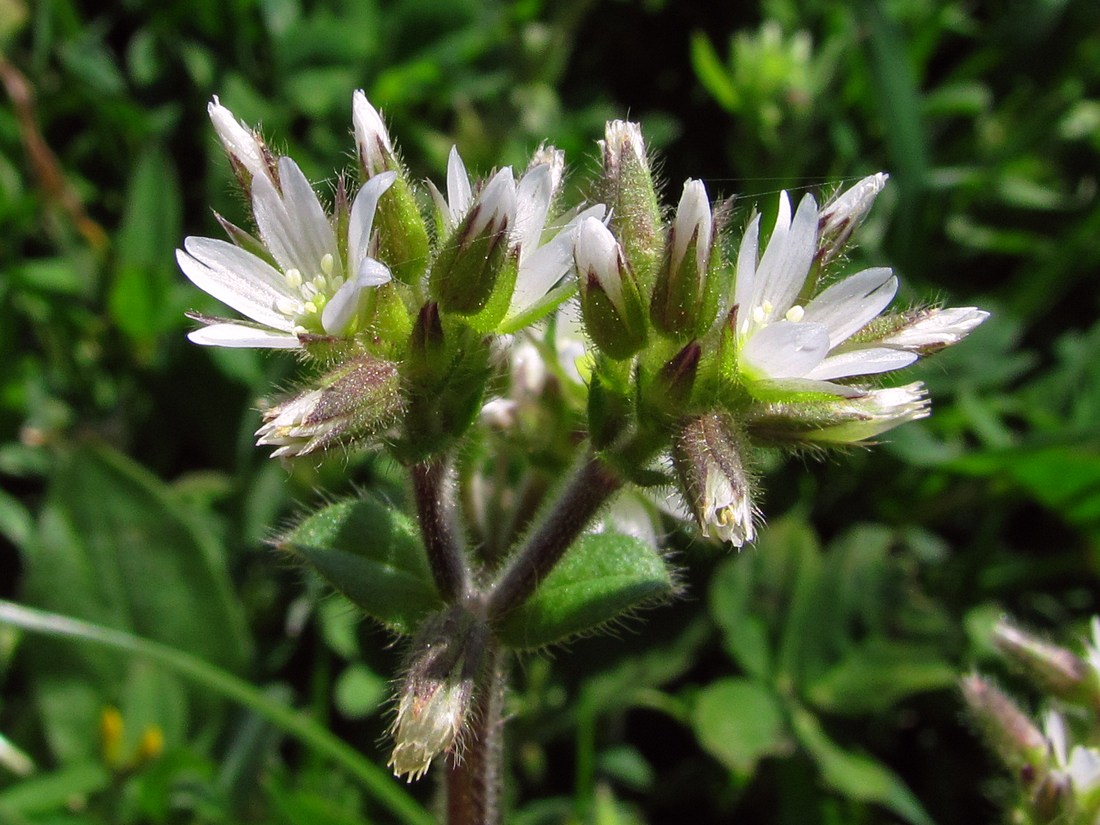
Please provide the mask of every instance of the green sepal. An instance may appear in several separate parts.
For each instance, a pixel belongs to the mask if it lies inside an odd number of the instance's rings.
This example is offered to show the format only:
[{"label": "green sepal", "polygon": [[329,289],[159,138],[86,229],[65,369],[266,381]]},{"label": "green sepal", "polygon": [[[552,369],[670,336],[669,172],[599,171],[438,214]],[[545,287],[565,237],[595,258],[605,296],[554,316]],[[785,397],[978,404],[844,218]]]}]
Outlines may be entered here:
[{"label": "green sepal", "polygon": [[410,634],[427,615],[445,607],[434,586],[427,556],[415,524],[406,516],[389,505],[370,497],[343,501],[329,505],[307,518],[278,543],[279,548],[301,560],[366,614],[397,633]]},{"label": "green sepal", "polygon": [[508,246],[506,221],[497,225],[491,224],[475,237],[468,237],[471,225],[478,217],[481,204],[475,204],[448,239],[432,265],[429,280],[430,293],[444,312],[467,316],[476,315],[486,306],[494,292],[494,288],[507,259]]},{"label": "green sepal", "polygon": [[427,228],[413,192],[403,173],[400,173],[397,179],[379,199],[374,220],[379,245],[377,258],[388,266],[396,279],[410,285],[415,285],[426,271],[429,253],[429,240]]},{"label": "green sepal", "polygon": [[629,369],[623,370],[620,364],[601,357],[592,375],[589,388],[587,413],[589,437],[594,447],[598,450],[607,448],[622,436],[628,429],[632,420],[634,401],[631,386]]},{"label": "green sepal", "polygon": [[421,310],[410,340],[409,357],[402,366],[408,400],[404,420],[404,434],[393,446],[394,454],[407,463],[419,461],[445,448],[468,429],[480,411],[486,384],[491,376],[490,349],[485,337],[454,317],[441,317],[434,304],[428,304]]},{"label": "green sepal", "polygon": [[538,649],[598,630],[633,609],[669,599],[676,594],[676,586],[672,573],[662,556],[646,542],[634,537],[610,532],[584,536],[572,546],[527,602],[507,615],[496,631],[502,643],[514,649]]},{"label": "green sepal", "polygon": [[598,348],[612,358],[623,360],[629,358],[641,349],[646,343],[646,325],[643,305],[635,283],[629,275],[624,275],[621,281],[624,307],[621,313],[597,279],[593,275],[581,292],[581,305],[585,328]]},{"label": "green sepal", "polygon": [[481,333],[489,333],[495,330],[504,318],[510,305],[519,268],[518,248],[515,248],[508,256],[500,272],[487,303],[481,311],[464,319],[471,328]]}]

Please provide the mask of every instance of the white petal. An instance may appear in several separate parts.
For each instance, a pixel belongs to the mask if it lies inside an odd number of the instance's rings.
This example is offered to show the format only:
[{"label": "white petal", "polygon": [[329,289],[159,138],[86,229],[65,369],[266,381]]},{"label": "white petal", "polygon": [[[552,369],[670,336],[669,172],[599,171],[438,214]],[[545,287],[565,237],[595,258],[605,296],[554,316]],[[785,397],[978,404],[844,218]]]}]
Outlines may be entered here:
[{"label": "white petal", "polygon": [[889,268],[874,268],[864,270],[829,287],[807,304],[802,321],[820,323],[828,329],[830,337],[830,346],[835,347],[863,327],[882,312],[892,300],[898,288],[898,282]]},{"label": "white petal", "polygon": [[520,180],[516,188],[515,222],[512,231],[512,243],[520,245],[520,262],[522,267],[523,262],[538,246],[546,221],[553,194],[553,169],[549,164],[543,163],[527,171]]},{"label": "white petal", "polygon": [[376,175],[363,185],[356,196],[351,209],[348,230],[348,275],[349,279],[357,276],[362,262],[368,257],[372,224],[379,199],[394,183],[397,176],[395,172],[390,171]]},{"label": "white petal", "polygon": [[449,227],[453,230],[463,218],[470,207],[473,199],[469,176],[456,146],[453,146],[449,156],[447,172],[447,195]]},{"label": "white petal", "polygon": [[278,299],[292,296],[282,275],[267,263],[248,252],[226,241],[197,237],[187,237],[184,243],[184,250],[176,250],[177,261],[184,274],[202,290],[255,321],[278,330],[291,331],[293,322],[274,308]]},{"label": "white petal", "polygon": [[290,349],[300,347],[298,337],[292,334],[261,330],[251,327],[229,323],[217,323],[194,331],[188,334],[188,338],[194,343],[207,346],[218,346],[234,348],[259,348]]},{"label": "white petal", "polygon": [[881,347],[870,347],[850,351],[828,357],[805,376],[812,379],[823,380],[854,376],[876,374],[903,368],[913,363],[918,358],[917,354]]},{"label": "white petal", "polygon": [[674,221],[673,231],[674,243],[671,259],[671,268],[674,272],[680,265],[693,234],[698,230],[697,263],[700,270],[705,266],[710,246],[713,220],[710,205],[703,181],[689,179],[685,183]]},{"label": "white petal", "polygon": [[323,328],[329,335],[342,336],[359,308],[359,299],[364,289],[378,286],[391,280],[390,272],[382,263],[370,258],[365,258],[360,264],[359,272],[356,278],[342,285],[324,307],[321,318]]},{"label": "white petal", "polygon": [[758,213],[749,224],[741,241],[737,258],[733,302],[739,308],[740,320],[739,329],[746,329],[751,320],[752,308],[751,302],[754,290],[758,252],[760,216]]},{"label": "white petal", "polygon": [[620,313],[625,311],[620,270],[621,250],[613,235],[599,219],[589,217],[582,221],[578,226],[574,252],[575,263],[584,289],[588,277],[593,274],[611,301]]},{"label": "white petal", "polygon": [[282,196],[267,179],[255,179],[252,190],[253,212],[263,241],[283,270],[298,268],[306,281],[320,273],[320,262],[325,254],[334,254],[335,275],[342,275],[342,262],[337,261],[335,236],[317,196],[297,165],[288,158],[281,158],[279,165]]},{"label": "white petal", "polygon": [[748,366],[770,378],[793,378],[806,377],[825,357],[829,350],[829,339],[827,330],[818,324],[796,323],[781,321],[763,328],[750,337],[741,352],[741,357]]},{"label": "white petal", "polygon": [[469,225],[469,230],[472,235],[480,234],[492,224],[505,220],[510,224],[514,221],[517,205],[515,180],[511,167],[505,167],[497,172],[484,187],[477,198],[479,209],[476,216]]},{"label": "white petal", "polygon": [[590,217],[600,221],[604,212],[603,204],[585,209],[556,234],[550,241],[523,258],[517,277],[507,317],[511,318],[533,305],[550,291],[569,270],[573,264],[573,252],[577,227],[581,221]]},{"label": "white petal", "polygon": [[752,301],[749,309],[762,305],[766,301],[770,302],[775,317],[781,317],[794,302],[803,286],[816,251],[818,216],[815,199],[808,194],[803,197],[793,219],[787,228],[786,220],[789,213],[789,203],[784,192],[780,210],[773,233],[757,270]]}]

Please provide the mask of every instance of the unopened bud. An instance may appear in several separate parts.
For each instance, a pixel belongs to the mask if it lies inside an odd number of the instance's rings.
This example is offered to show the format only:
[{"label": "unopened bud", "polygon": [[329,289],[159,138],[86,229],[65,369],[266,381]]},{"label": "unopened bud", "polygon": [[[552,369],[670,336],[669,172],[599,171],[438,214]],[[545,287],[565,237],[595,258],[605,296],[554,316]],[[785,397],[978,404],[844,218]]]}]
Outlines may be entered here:
[{"label": "unopened bud", "polygon": [[874,437],[905,422],[929,416],[929,403],[923,382],[915,382],[901,387],[859,391],[853,390],[850,397],[837,396],[815,400],[797,398],[791,402],[777,401],[758,405],[745,423],[755,440],[779,446],[785,445],[822,446],[858,443]]},{"label": "unopened bud", "polygon": [[460,222],[432,267],[430,279],[431,292],[443,311],[463,315],[474,315],[485,307],[491,296],[504,267],[509,264],[509,228],[515,219],[516,205],[516,185],[511,169],[505,168],[496,174],[484,188]]},{"label": "unopened bud", "polygon": [[929,355],[959,342],[988,318],[990,313],[973,307],[920,309],[883,319],[883,323],[890,323],[889,327],[883,329],[881,336],[873,339],[876,345],[913,352],[923,355]]},{"label": "unopened bud", "polygon": [[687,419],[681,423],[673,439],[672,459],[684,497],[704,535],[717,537],[738,547],[755,539],[754,514],[750,488],[751,481],[746,471],[742,455],[743,445],[730,420],[724,414],[712,413]]},{"label": "unopened bud", "polygon": [[864,178],[847,190],[838,194],[822,207],[819,216],[819,254],[826,263],[837,255],[847,243],[853,232],[863,220],[887,182],[888,174],[878,173]]},{"label": "unopened bud", "polygon": [[581,306],[586,330],[600,349],[615,359],[626,359],[636,352],[646,343],[646,329],[644,307],[633,272],[624,258],[623,250],[600,220],[590,217],[582,221],[578,229],[574,250],[574,256],[580,287]]},{"label": "unopened bud", "polygon": [[1070,702],[1087,700],[1090,692],[1092,674],[1086,662],[1068,650],[1049,643],[1021,630],[1005,619],[1000,619],[993,628],[993,642],[1002,653],[1043,691]]},{"label": "unopened bud", "polygon": [[1045,774],[1049,748],[1047,740],[1036,726],[1012,699],[988,680],[976,673],[962,678],[961,685],[963,698],[971,716],[986,739],[988,745],[1009,769],[1032,781]]},{"label": "unopened bud", "polygon": [[642,395],[644,401],[639,415],[652,418],[660,425],[683,416],[690,402],[702,354],[702,348],[698,341],[692,341],[681,349],[677,354],[664,365],[652,379],[642,384]]},{"label": "unopened bud", "polygon": [[683,193],[670,233],[665,255],[658,274],[651,305],[651,316],[654,326],[666,336],[676,340],[683,340],[704,334],[715,319],[720,288],[717,277],[713,277],[710,268],[714,238],[714,220],[703,181],[690,180],[685,183]]},{"label": "unopened bud", "polygon": [[611,121],[606,124],[604,141],[600,142],[603,158],[603,169],[600,198],[609,208],[611,225],[620,239],[626,258],[647,293],[652,286],[663,248],[662,216],[639,124],[625,121]]},{"label": "unopened bud", "polygon": [[486,647],[489,629],[459,607],[428,618],[414,641],[409,658],[407,673],[399,693],[397,715],[392,730],[395,742],[389,765],[397,776],[404,776],[410,782],[423,776],[436,756],[452,752],[459,747],[468,715],[473,712],[475,683],[487,664]]},{"label": "unopened bud", "polygon": [[251,180],[258,176],[267,178],[277,185],[276,160],[257,133],[243,124],[215,97],[208,107],[208,113],[215,130],[228,155],[240,183],[246,193],[250,192]]},{"label": "unopened bud", "polygon": [[397,176],[395,182],[379,199],[374,224],[377,229],[378,248],[376,257],[389,266],[397,279],[410,284],[415,283],[425,271],[429,248],[427,229],[405,171],[393,148],[390,137],[380,114],[369,102],[362,90],[357,90],[353,98],[353,120],[360,172],[364,181],[386,172],[394,172]]},{"label": "unopened bud", "polygon": [[374,437],[393,424],[401,408],[400,380],[395,364],[365,356],[347,363],[324,377],[319,388],[311,390],[264,412],[264,423],[256,433],[258,445],[272,445],[277,447],[271,457],[296,457],[339,445],[347,445]]}]

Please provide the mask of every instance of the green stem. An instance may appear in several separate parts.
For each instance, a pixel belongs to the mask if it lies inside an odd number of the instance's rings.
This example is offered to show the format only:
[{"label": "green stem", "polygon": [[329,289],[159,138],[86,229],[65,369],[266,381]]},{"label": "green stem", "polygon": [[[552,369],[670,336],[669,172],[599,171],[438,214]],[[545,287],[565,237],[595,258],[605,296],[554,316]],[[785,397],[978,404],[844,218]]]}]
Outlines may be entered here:
[{"label": "green stem", "polygon": [[461,749],[447,756],[446,791],[446,825],[500,825],[502,820],[500,806],[503,752],[501,735],[504,722],[502,711],[505,677],[502,651],[495,646],[486,653],[490,660],[484,670],[484,676],[475,687],[475,706],[464,730]]},{"label": "green stem", "polygon": [[548,512],[508,564],[487,595],[486,614],[492,620],[499,619],[526,601],[608,500],[622,486],[623,480],[597,456],[590,453],[585,458]]},{"label": "green stem", "polygon": [[245,681],[185,652],[117,630],[0,600],[0,622],[32,632],[85,641],[146,658],[162,665],[231,700],[238,702],[269,721],[308,747],[329,758],[362,784],[397,820],[408,825],[434,825],[434,819],[420,804],[397,785],[387,772],[366,759],[352,747],[309,718],[288,705],[272,699]]},{"label": "green stem", "polygon": [[452,482],[449,476],[449,460],[444,457],[435,457],[410,467],[418,518],[435,584],[444,600],[450,603],[463,599],[469,591],[468,566],[455,523],[455,511]]}]

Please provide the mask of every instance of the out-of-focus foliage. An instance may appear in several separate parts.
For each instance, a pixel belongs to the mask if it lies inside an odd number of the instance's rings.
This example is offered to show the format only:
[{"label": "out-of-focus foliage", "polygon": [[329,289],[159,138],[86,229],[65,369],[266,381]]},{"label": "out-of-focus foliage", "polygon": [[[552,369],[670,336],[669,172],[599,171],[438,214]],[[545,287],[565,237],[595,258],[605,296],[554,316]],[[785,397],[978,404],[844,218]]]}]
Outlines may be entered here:
[{"label": "out-of-focus foliage", "polygon": [[[577,640],[552,661],[534,653],[517,664],[511,704],[510,822],[682,822],[793,822],[992,821],[998,772],[960,721],[953,676],[989,656],[983,627],[1005,608],[1034,626],[1078,631],[1096,606],[1100,563],[1100,199],[1100,7],[1089,0],[1038,3],[780,1],[745,4],[645,2],[254,0],[93,4],[1,0],[0,30],[0,595],[136,633],[198,655],[309,712],[379,763],[388,686],[401,654],[319,581],[291,573],[267,545],[302,508],[360,487],[399,508],[406,502],[398,469],[365,455],[283,469],[251,446],[259,394],[291,373],[290,358],[188,346],[184,310],[215,308],[177,273],[172,253],[184,235],[216,232],[209,206],[236,222],[243,212],[204,113],[212,94],[280,140],[321,185],[347,151],[352,89],[362,87],[385,114],[414,175],[439,179],[452,141],[479,172],[496,163],[520,164],[546,138],[584,168],[607,116],[641,119],[673,194],[686,176],[703,177],[712,193],[739,194],[732,232],[736,240],[755,195],[784,188],[824,188],[884,168],[892,175],[851,264],[890,263],[902,274],[906,300],[981,304],[995,316],[959,348],[914,370],[932,389],[934,416],[892,432],[886,446],[826,464],[765,462],[771,528],[735,558],[678,532],[670,536],[687,598],[642,613],[611,637]],[[386,820],[373,793],[261,719],[139,659],[0,628],[0,819],[17,823],[254,822],[356,823]]]}]

